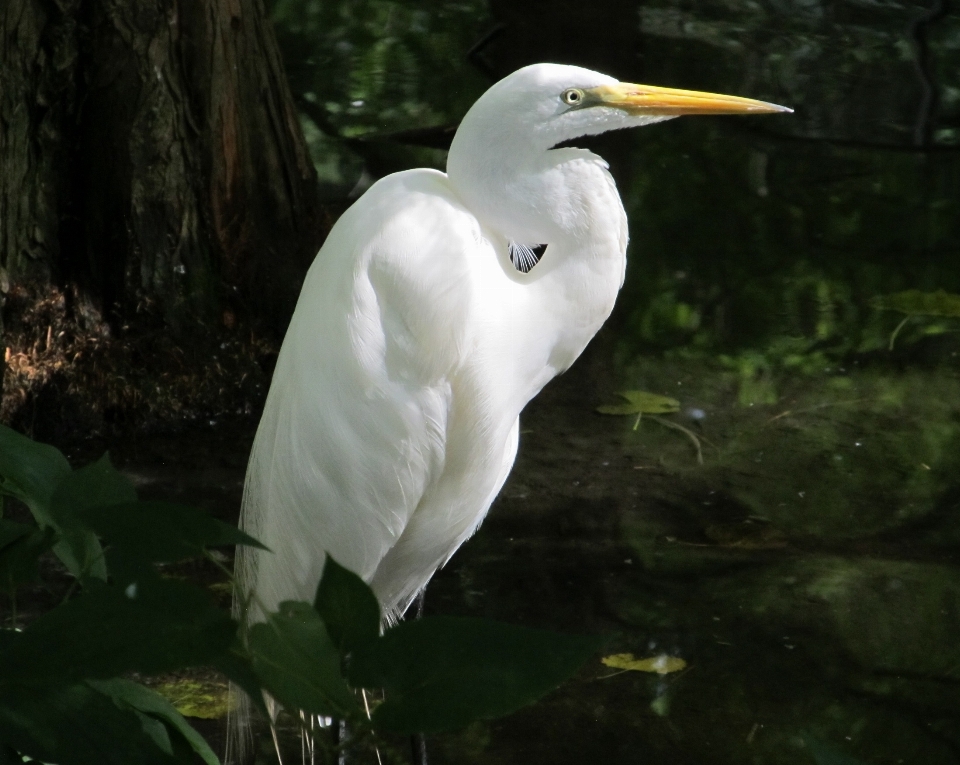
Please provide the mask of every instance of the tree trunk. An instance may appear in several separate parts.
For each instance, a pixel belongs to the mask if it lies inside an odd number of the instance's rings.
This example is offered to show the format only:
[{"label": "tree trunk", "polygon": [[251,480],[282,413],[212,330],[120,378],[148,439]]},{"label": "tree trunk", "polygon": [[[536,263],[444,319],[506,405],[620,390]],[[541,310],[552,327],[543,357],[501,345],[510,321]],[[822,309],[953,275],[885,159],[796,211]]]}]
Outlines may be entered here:
[{"label": "tree trunk", "polygon": [[0,5],[0,291],[60,287],[77,319],[119,325],[137,314],[152,315],[179,332],[238,314],[279,333],[286,324],[305,271],[321,237],[315,175],[292,102],[273,33],[260,0],[4,0]]}]

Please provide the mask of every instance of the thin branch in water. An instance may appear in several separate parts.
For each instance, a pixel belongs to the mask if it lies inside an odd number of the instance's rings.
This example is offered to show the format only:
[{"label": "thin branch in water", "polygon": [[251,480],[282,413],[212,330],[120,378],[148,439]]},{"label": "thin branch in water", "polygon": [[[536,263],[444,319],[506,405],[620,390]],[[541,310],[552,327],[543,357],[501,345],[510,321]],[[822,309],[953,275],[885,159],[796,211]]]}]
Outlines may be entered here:
[{"label": "thin branch in water", "polygon": [[648,415],[649,418],[665,427],[677,430],[686,435],[691,440],[696,450],[697,458],[697,462],[700,466],[704,464],[700,439],[689,429],[677,423],[672,422],[655,415]]},{"label": "thin branch in water", "polygon": [[888,350],[892,352],[894,348],[894,345],[896,338],[902,329],[907,323],[911,317],[908,313],[903,319],[897,326],[891,335],[888,347]]},{"label": "thin branch in water", "polygon": [[845,401],[825,403],[814,406],[796,410],[786,410],[770,418],[764,425],[764,426],[782,418],[799,414],[809,413],[823,409],[839,406],[843,406],[866,402],[870,400],[866,398]]}]

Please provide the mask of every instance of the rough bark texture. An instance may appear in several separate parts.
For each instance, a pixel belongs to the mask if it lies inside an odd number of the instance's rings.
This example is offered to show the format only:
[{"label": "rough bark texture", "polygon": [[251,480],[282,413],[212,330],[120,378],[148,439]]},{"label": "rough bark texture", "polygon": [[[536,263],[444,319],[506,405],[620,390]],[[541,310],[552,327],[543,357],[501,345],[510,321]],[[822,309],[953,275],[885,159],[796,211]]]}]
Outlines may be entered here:
[{"label": "rough bark texture", "polygon": [[61,287],[79,322],[121,324],[136,314],[153,315],[180,332],[236,312],[276,331],[282,330],[320,236],[314,173],[287,86],[273,33],[260,0],[4,0],[0,12],[0,291]]}]

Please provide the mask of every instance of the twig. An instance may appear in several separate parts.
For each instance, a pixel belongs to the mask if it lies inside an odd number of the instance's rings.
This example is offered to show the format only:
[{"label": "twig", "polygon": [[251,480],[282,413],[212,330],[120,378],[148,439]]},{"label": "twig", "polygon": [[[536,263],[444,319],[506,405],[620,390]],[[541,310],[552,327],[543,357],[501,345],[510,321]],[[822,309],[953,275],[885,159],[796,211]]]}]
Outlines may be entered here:
[{"label": "twig", "polygon": [[893,351],[894,347],[895,340],[901,330],[906,324],[911,317],[908,313],[903,319],[897,326],[891,335],[888,347],[888,351]]},{"label": "twig", "polygon": [[697,457],[697,462],[700,466],[704,464],[700,439],[691,431],[687,428],[671,421],[665,420],[658,416],[654,415],[648,415],[649,418],[657,422],[665,427],[677,430],[685,434],[691,441],[696,449]]},{"label": "twig", "polygon": [[786,410],[771,418],[763,425],[767,425],[782,418],[798,414],[808,413],[831,407],[849,405],[865,402],[871,399],[855,399],[847,401],[835,402],[826,403],[796,410]]}]

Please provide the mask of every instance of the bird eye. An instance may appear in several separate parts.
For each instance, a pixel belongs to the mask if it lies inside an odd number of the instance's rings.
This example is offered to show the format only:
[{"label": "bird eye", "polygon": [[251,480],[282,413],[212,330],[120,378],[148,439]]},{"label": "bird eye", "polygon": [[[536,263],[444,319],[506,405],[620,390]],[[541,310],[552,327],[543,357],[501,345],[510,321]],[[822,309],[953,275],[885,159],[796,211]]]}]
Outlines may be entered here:
[{"label": "bird eye", "polygon": [[582,102],[584,95],[580,89],[568,89],[562,93],[561,98],[564,103],[571,106],[579,104]]}]

